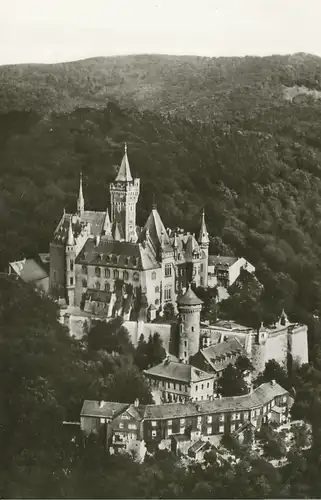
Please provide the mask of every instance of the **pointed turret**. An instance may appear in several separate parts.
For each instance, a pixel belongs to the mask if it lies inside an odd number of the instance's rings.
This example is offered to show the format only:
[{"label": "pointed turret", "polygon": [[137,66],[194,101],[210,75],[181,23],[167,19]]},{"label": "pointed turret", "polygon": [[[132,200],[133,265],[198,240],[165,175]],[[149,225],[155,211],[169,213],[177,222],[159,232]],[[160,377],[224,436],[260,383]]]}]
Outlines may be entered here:
[{"label": "pointed turret", "polygon": [[111,230],[112,228],[108,210],[107,208],[106,213],[103,228],[103,234],[107,235],[111,235]]},{"label": "pointed turret", "polygon": [[130,169],[127,153],[127,145],[125,142],[125,150],[123,158],[116,178],[115,181],[118,182],[132,182],[133,180]]},{"label": "pointed turret", "polygon": [[205,221],[205,213],[203,208],[201,222],[201,226],[199,235],[198,242],[200,245],[204,245],[204,246],[209,244],[209,238],[207,229]]},{"label": "pointed turret", "polygon": [[79,215],[82,215],[84,211],[84,198],[83,194],[82,177],[82,173],[80,173],[80,177],[79,192],[77,203],[77,211]]},{"label": "pointed turret", "polygon": [[70,216],[69,223],[68,231],[67,242],[67,246],[71,246],[74,245],[74,237],[72,227],[72,219]]}]

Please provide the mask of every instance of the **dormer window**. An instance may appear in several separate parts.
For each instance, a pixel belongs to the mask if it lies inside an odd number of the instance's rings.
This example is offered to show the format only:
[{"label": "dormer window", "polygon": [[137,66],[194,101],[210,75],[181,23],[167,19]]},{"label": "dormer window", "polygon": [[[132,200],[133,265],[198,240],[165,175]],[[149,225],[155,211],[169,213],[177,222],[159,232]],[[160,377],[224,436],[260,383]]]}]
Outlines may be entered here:
[{"label": "dormer window", "polygon": [[95,275],[98,277],[102,276],[101,275],[101,269],[99,267],[95,267]]},{"label": "dormer window", "polygon": [[123,278],[124,280],[128,280],[129,278],[129,273],[126,271],[124,271],[123,274]]}]

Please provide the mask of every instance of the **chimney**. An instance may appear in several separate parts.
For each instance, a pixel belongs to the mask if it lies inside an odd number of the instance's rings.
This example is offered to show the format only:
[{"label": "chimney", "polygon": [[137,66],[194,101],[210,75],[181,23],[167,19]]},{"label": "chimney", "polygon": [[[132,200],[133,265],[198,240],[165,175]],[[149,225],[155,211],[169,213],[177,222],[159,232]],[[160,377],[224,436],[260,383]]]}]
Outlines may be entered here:
[{"label": "chimney", "polygon": [[100,409],[103,408],[103,407],[105,403],[105,401],[101,400],[99,403],[99,407]]},{"label": "chimney", "polygon": [[138,407],[139,405],[139,400],[137,397],[134,402],[134,407]]},{"label": "chimney", "polygon": [[270,382],[271,386],[275,386],[276,382],[277,381],[273,380]]},{"label": "chimney", "polygon": [[97,247],[98,246],[100,242],[100,235],[96,235],[95,239],[95,243]]}]

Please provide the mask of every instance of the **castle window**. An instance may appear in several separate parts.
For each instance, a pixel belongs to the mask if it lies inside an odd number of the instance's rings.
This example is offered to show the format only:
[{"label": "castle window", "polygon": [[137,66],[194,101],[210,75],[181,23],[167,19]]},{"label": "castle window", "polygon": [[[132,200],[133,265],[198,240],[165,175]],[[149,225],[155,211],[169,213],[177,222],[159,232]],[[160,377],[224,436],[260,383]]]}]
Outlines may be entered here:
[{"label": "castle window", "polygon": [[191,329],[192,332],[194,332],[194,326],[192,326]]},{"label": "castle window", "polygon": [[156,280],[156,272],[152,272],[151,276],[152,280]]},{"label": "castle window", "polygon": [[200,281],[200,282],[201,287],[204,283],[203,284],[203,279],[201,276]]},{"label": "castle window", "polygon": [[194,265],[193,267],[193,277],[196,275],[197,271],[196,267]]},{"label": "castle window", "polygon": [[105,269],[105,276],[106,278],[110,278],[110,270],[109,269]]},{"label": "castle window", "polygon": [[212,428],[211,427],[207,427],[207,433],[209,436],[212,432]]},{"label": "castle window", "polygon": [[118,279],[119,277],[119,271],[118,270],[114,270],[113,273],[113,275],[114,279]]},{"label": "castle window", "polygon": [[184,341],[184,346],[187,347],[187,341]]},{"label": "castle window", "polygon": [[156,299],[155,301],[155,305],[159,305],[159,299]]},{"label": "castle window", "polygon": [[101,275],[101,269],[99,267],[95,267],[95,275],[98,277],[102,276]]},{"label": "castle window", "polygon": [[74,267],[74,261],[72,260],[70,260],[70,270],[73,271]]},{"label": "castle window", "polygon": [[73,277],[70,277],[70,285],[73,285]]},{"label": "castle window", "polygon": [[[184,356],[186,359],[187,355],[187,352],[185,350],[184,352]],[[187,392],[187,387],[186,390]]]},{"label": "castle window", "polygon": [[83,274],[87,274],[87,265],[83,265],[82,268],[82,272]]},{"label": "castle window", "polygon": [[195,391],[198,391],[198,385],[195,386]]},{"label": "castle window", "polygon": [[219,417],[219,421],[222,422],[224,421],[224,414],[221,414]]},{"label": "castle window", "polygon": [[104,286],[105,287],[105,291],[110,291],[110,285],[107,281]]},{"label": "castle window", "polygon": [[133,275],[133,280],[135,281],[139,281],[139,273],[138,272],[134,272]]},{"label": "castle window", "polygon": [[165,264],[165,277],[170,277],[172,274],[172,268],[171,264]]},{"label": "castle window", "polygon": [[208,416],[207,419],[207,423],[212,423],[212,416]]},{"label": "castle window", "polygon": [[219,433],[224,433],[224,425],[220,425],[219,428]]},{"label": "castle window", "polygon": [[128,280],[129,278],[129,273],[126,271],[124,271],[123,274],[123,278],[124,280]]},{"label": "castle window", "polygon": [[171,288],[165,288],[164,293],[164,297],[165,301],[167,301],[171,300]]},{"label": "castle window", "polygon": [[207,386],[208,389],[210,385],[208,381]]},{"label": "castle window", "polygon": [[156,437],[157,435],[157,434],[156,430],[153,430],[152,433],[152,437]]},{"label": "castle window", "polygon": [[204,266],[202,262],[200,266],[200,271],[203,272]]},{"label": "castle window", "polygon": [[95,288],[98,290],[100,290],[101,287],[100,282],[97,281],[95,284]]},{"label": "castle window", "polygon": [[159,293],[160,291],[160,290],[159,286],[156,286],[155,289],[155,293]]},{"label": "castle window", "polygon": [[107,255],[105,257],[106,262],[110,262],[110,257],[111,256]]},{"label": "castle window", "polygon": [[84,279],[82,281],[82,287],[86,288],[87,286],[87,281],[88,280]]},{"label": "castle window", "polygon": [[168,436],[172,435],[172,429],[168,429],[167,434]]}]

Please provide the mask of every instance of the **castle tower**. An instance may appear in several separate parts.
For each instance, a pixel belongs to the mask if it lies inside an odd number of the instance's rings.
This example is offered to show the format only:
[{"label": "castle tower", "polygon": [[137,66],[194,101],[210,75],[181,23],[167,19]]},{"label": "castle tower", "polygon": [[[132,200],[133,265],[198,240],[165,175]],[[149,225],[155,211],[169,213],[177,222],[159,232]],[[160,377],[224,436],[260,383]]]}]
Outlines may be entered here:
[{"label": "castle tower", "polygon": [[140,189],[140,179],[133,179],[130,169],[127,153],[127,147],[125,143],[125,151],[115,182],[110,185],[111,207],[111,219],[114,226],[119,225],[121,226],[123,235],[125,241],[133,242],[137,242],[136,225],[136,205],[139,197]]},{"label": "castle tower", "polygon": [[83,187],[82,184],[82,173],[80,173],[80,178],[79,193],[77,201],[77,212],[79,216],[82,216],[83,213],[85,208],[84,205]]},{"label": "castle tower", "polygon": [[69,222],[68,234],[67,239],[65,252],[66,264],[66,288],[68,303],[70,305],[74,305],[75,299],[75,264],[76,250],[75,241],[72,228],[72,217],[70,217]]},{"label": "castle tower", "polygon": [[177,301],[179,313],[179,350],[178,357],[185,363],[189,363],[189,358],[197,353],[200,347],[200,314],[202,307],[203,301],[199,299],[189,286],[186,292],[183,296],[179,297]]},{"label": "castle tower", "polygon": [[208,266],[209,244],[209,238],[207,228],[205,221],[205,213],[203,209],[202,213],[201,224],[198,242],[201,252],[201,266],[200,270],[201,278],[201,286],[206,287],[208,286]]}]

